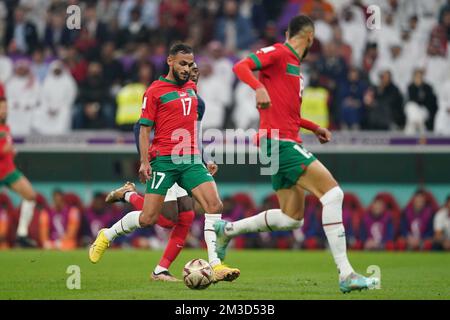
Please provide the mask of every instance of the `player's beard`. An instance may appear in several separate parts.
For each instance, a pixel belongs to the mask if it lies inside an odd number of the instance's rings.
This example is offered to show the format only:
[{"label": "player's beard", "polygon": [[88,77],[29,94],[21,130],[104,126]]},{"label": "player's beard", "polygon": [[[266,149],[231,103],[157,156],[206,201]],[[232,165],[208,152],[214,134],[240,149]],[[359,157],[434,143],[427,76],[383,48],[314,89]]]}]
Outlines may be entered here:
[{"label": "player's beard", "polygon": [[179,86],[181,86],[188,82],[190,77],[189,78],[189,73],[184,81],[180,76],[179,73],[174,70],[172,72],[173,76],[175,79],[175,80]]}]

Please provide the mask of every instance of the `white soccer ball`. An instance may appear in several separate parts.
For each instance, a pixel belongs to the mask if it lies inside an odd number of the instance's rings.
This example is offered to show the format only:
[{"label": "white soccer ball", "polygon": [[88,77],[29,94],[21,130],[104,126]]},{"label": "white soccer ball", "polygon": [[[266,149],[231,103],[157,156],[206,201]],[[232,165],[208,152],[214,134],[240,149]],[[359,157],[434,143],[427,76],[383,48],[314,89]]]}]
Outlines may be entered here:
[{"label": "white soccer ball", "polygon": [[200,259],[194,259],[188,262],[187,262],[183,269],[183,278],[185,285],[189,288],[198,290],[205,289],[210,286],[213,281],[214,277],[214,273],[212,268],[206,260]]}]

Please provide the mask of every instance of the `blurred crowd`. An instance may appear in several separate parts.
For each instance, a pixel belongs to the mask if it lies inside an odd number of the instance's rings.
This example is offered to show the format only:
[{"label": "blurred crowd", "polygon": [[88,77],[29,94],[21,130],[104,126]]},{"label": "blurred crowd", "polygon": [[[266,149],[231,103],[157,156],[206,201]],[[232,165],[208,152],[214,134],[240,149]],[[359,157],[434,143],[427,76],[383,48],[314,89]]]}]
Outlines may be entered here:
[{"label": "blurred crowd", "polygon": [[[450,250],[450,194],[441,207],[436,201],[432,194],[425,190],[417,190],[405,207],[401,209],[394,197],[389,193],[378,193],[367,207],[363,207],[356,194],[346,193],[344,198],[343,215],[348,247],[354,250],[394,250],[398,251],[411,250]],[[81,247],[87,247],[95,238],[100,229],[110,226],[131,210],[128,204],[105,204],[105,194],[99,192],[95,194],[91,203],[83,204],[78,195],[60,190],[55,190],[49,204],[43,196],[39,196],[28,234],[43,249],[70,250]],[[250,248],[307,249],[324,249],[327,243],[323,230],[321,218],[322,207],[319,200],[309,194],[306,199],[304,223],[301,228],[293,231],[281,231],[243,235],[232,240],[231,246],[237,249]],[[223,200],[224,206],[223,218],[232,221],[248,217],[264,210],[279,208],[279,204],[275,194],[268,195],[260,206],[256,206],[252,198],[247,193],[238,193]],[[122,248],[131,247],[135,248],[164,249],[170,230],[157,226],[150,228],[140,229],[129,235],[117,238],[113,245]],[[0,249],[7,249],[14,246],[19,208],[14,208],[6,194],[0,194]],[[196,215],[186,242],[186,247],[197,248],[205,248],[205,243],[203,239],[204,219],[200,206],[196,204],[195,209]]]},{"label": "blurred crowd", "polygon": [[[204,121],[204,128],[255,128],[258,122],[258,115],[254,105],[254,93],[249,87],[237,80],[232,71],[232,65],[252,51],[285,40],[284,33],[290,18],[302,12],[315,19],[316,42],[301,67],[306,87],[303,92],[302,116],[334,130],[402,130],[411,134],[430,132],[450,136],[450,63],[448,46],[450,38],[450,0],[178,0],[10,0],[0,2],[0,95],[5,94],[10,103],[9,120],[13,135],[25,135],[33,133],[58,135],[81,129],[100,129],[129,130],[139,117],[142,94],[151,82],[167,72],[166,59],[168,46],[179,39],[194,46],[201,73],[198,89],[207,106]],[[75,19],[76,11],[66,13],[69,5],[80,6],[81,29],[68,29],[67,19]],[[378,5],[380,15],[375,17],[367,7],[372,4]]]}]

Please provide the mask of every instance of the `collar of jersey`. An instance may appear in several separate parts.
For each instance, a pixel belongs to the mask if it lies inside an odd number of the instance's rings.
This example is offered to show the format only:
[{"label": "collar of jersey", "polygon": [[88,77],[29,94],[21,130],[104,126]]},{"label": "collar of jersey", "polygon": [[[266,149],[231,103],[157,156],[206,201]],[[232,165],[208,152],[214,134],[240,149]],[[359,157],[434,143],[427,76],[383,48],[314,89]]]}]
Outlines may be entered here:
[{"label": "collar of jersey", "polygon": [[168,79],[163,77],[164,76],[160,76],[159,79],[161,81],[162,81],[172,84],[177,85],[179,84],[175,81],[172,81]]},{"label": "collar of jersey", "polygon": [[283,43],[286,45],[284,46],[287,46],[292,53],[296,56],[300,63],[301,59],[300,56],[298,54],[291,45],[287,42]]}]

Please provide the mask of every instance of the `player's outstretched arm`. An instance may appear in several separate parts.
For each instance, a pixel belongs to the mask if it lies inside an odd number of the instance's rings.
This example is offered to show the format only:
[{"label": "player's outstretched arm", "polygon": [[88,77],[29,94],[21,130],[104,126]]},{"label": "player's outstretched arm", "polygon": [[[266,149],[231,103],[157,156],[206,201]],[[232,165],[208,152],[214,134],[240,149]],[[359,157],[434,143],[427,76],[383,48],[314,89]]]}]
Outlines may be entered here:
[{"label": "player's outstretched arm", "polygon": [[257,107],[260,108],[268,108],[271,104],[271,100],[269,95],[266,89],[262,83],[255,77],[252,71],[256,70],[256,66],[254,62],[250,59],[247,58],[240,61],[233,67],[233,71],[239,79],[248,85],[255,90]]}]

